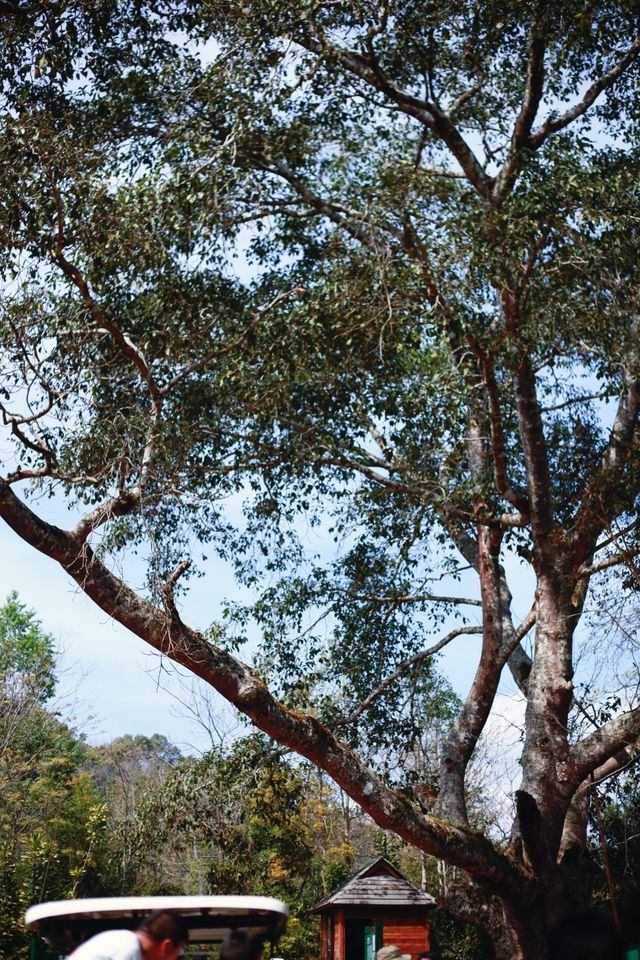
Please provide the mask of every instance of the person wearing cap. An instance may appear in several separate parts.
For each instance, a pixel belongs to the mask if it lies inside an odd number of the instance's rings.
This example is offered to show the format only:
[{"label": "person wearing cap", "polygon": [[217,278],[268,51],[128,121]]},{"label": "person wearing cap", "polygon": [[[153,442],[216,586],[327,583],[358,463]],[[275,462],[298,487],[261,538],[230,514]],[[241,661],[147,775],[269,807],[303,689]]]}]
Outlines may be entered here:
[{"label": "person wearing cap", "polygon": [[376,960],[411,960],[411,954],[402,954],[397,946],[393,945],[387,945],[378,950],[376,956]]}]

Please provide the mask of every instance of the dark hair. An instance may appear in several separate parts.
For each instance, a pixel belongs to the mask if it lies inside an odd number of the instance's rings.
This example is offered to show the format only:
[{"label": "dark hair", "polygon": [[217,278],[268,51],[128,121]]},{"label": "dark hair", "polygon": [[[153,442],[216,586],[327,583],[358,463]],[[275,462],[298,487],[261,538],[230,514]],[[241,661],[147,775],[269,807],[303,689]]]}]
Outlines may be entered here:
[{"label": "dark hair", "polygon": [[156,941],[161,942],[168,939],[175,945],[188,942],[189,936],[188,926],[180,916],[166,911],[159,910],[150,914],[139,924],[138,929]]},{"label": "dark hair", "polygon": [[259,960],[263,950],[264,937],[260,935],[244,929],[237,929],[229,932],[225,938],[222,945],[220,955],[220,960]]},{"label": "dark hair", "polygon": [[442,956],[441,952],[438,947],[434,947],[426,951],[419,953],[417,960],[441,960]]},{"label": "dark hair", "polygon": [[560,921],[550,930],[548,960],[623,960],[624,952],[621,937],[611,921],[595,912],[591,911],[569,916]]}]

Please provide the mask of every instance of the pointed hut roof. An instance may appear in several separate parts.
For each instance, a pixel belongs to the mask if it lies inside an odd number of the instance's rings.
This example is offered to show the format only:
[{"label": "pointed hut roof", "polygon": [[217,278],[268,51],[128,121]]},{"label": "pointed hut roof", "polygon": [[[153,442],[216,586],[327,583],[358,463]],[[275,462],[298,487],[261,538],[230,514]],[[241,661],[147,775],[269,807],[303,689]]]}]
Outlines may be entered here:
[{"label": "pointed hut roof", "polygon": [[311,913],[319,913],[339,906],[354,905],[372,906],[433,907],[436,901],[431,895],[415,886],[385,858],[380,858],[374,862],[366,866],[312,908]]}]

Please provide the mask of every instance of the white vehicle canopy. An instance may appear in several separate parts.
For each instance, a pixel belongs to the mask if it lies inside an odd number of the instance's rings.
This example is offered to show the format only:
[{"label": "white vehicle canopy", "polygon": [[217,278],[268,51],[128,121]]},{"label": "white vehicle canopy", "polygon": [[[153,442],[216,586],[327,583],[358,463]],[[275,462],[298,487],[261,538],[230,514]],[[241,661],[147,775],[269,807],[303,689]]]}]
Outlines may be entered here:
[{"label": "white vehicle canopy", "polygon": [[135,929],[146,916],[158,909],[178,914],[189,929],[189,941],[196,949],[202,945],[221,942],[231,929],[244,928],[260,933],[273,944],[277,943],[287,924],[289,911],[285,904],[275,899],[256,896],[145,896],[139,897],[101,898],[49,902],[30,907],[25,914],[25,923],[32,932],[45,940],[56,950],[67,953],[96,933],[109,929]]}]

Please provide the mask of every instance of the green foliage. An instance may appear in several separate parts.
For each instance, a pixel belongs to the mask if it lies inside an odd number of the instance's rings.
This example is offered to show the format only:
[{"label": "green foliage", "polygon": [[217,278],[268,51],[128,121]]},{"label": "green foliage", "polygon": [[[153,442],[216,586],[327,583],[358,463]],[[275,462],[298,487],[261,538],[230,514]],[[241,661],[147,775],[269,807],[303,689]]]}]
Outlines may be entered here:
[{"label": "green foliage", "polygon": [[[109,775],[105,782],[110,810],[111,858],[124,869],[120,879],[124,893],[181,893],[262,894],[283,899],[292,909],[292,921],[281,947],[287,956],[300,959],[312,956],[318,941],[317,921],[306,912],[340,877],[351,873],[354,851],[346,838],[336,803],[316,773],[290,763],[262,737],[246,737],[197,759],[183,758],[164,768],[160,777],[138,776],[132,779],[137,790],[128,792],[128,804],[122,803],[123,782]],[[131,743],[136,738],[123,738],[94,755],[94,774],[109,768],[124,739]]]},{"label": "green foliage", "polygon": [[33,612],[21,604],[14,593],[0,610],[0,652],[3,667],[0,720],[0,954],[17,959],[28,957],[29,941],[23,926],[24,910],[34,902],[80,895],[98,889],[101,853],[106,834],[106,812],[93,784],[81,768],[86,754],[83,742],[48,706],[56,684],[54,640],[43,631]]},{"label": "green foliage", "polygon": [[44,632],[36,614],[19,601],[16,591],[9,594],[0,610],[0,679],[3,689],[14,688],[18,685],[30,686],[31,692],[39,702],[44,703],[53,696],[55,689],[55,677],[54,672],[55,658],[53,638]]}]

